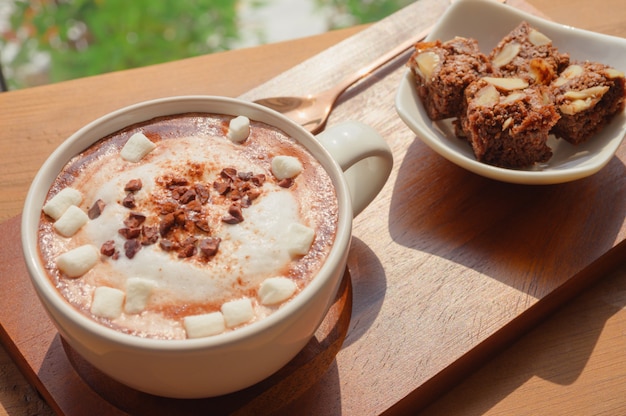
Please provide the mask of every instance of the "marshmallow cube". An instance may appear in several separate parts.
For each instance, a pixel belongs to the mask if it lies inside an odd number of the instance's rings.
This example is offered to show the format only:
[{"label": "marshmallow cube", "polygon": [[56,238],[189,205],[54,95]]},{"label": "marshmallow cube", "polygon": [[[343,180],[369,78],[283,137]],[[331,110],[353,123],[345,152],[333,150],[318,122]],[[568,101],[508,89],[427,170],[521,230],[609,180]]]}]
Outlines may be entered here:
[{"label": "marshmallow cube", "polygon": [[251,300],[248,298],[244,298],[235,300],[224,303],[221,308],[221,311],[224,317],[225,323],[227,327],[234,327],[249,321],[254,317],[254,311]]},{"label": "marshmallow cube", "polygon": [[125,294],[122,290],[104,286],[102,286],[95,289],[91,308],[91,312],[93,315],[105,318],[114,319],[120,316],[122,312],[122,306],[125,298]]},{"label": "marshmallow cube", "polygon": [[100,260],[100,253],[97,247],[90,245],[83,245],[62,254],[56,258],[56,263],[60,271],[71,278],[80,277],[91,269]]},{"label": "marshmallow cube", "polygon": [[247,117],[243,116],[239,116],[232,119],[229,123],[228,138],[232,141],[236,143],[240,143],[246,140],[250,133],[250,121]]},{"label": "marshmallow cube", "polygon": [[271,164],[271,168],[272,172],[277,179],[280,180],[288,178],[293,178],[303,171],[303,167],[300,161],[296,157],[290,156],[286,156],[283,155],[279,156],[275,156],[272,160]]},{"label": "marshmallow cube", "polygon": [[207,314],[188,316],[184,318],[183,324],[188,338],[197,338],[215,335],[222,333],[225,329],[224,317],[221,312],[213,312]]},{"label": "marshmallow cube", "polygon": [[122,158],[130,162],[134,163],[138,162],[149,153],[156,148],[156,144],[151,141],[142,133],[134,133],[130,138],[123,147],[120,154]]},{"label": "marshmallow cube", "polygon": [[291,256],[294,257],[307,254],[315,237],[315,231],[308,227],[299,223],[291,223],[288,227],[287,231],[288,247],[288,251]]},{"label": "marshmallow cube", "polygon": [[295,292],[297,287],[294,281],[285,277],[271,277],[262,282],[258,290],[258,294],[261,304],[266,305],[275,305],[283,302],[291,297]]},{"label": "marshmallow cube", "polygon": [[152,291],[156,285],[154,281],[145,278],[133,277],[127,280],[126,285],[126,299],[124,307],[124,311],[127,313],[134,314],[139,313],[145,309]]},{"label": "marshmallow cube", "polygon": [[81,209],[75,205],[70,205],[63,214],[53,225],[56,232],[65,237],[71,237],[84,225],[89,221],[88,215]]},{"label": "marshmallow cube", "polygon": [[81,192],[73,188],[68,187],[63,189],[59,192],[44,205],[43,212],[55,220],[58,220],[69,207],[73,205],[79,205],[82,201],[83,198]]}]

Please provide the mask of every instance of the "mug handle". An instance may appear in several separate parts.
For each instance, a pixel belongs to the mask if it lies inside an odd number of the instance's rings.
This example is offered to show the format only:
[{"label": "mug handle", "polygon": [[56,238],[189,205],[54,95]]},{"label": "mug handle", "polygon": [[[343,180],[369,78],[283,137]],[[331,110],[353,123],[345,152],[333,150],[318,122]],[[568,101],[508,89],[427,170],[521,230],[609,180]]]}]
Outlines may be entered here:
[{"label": "mug handle", "polygon": [[353,215],[355,217],[373,201],[385,184],[391,172],[393,165],[393,158],[391,150],[386,142],[372,127],[356,121],[346,121],[333,126],[320,133],[316,137],[342,169],[351,195]]}]

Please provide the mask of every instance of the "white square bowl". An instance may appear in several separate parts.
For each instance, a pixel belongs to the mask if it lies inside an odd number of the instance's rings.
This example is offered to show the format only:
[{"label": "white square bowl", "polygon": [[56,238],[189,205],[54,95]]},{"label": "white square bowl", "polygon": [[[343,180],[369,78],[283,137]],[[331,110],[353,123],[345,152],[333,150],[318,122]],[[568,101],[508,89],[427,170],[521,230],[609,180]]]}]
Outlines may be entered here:
[{"label": "white square bowl", "polygon": [[[614,155],[626,135],[626,110],[619,114],[600,132],[586,142],[575,146],[563,140],[550,136],[547,144],[553,149],[553,156],[548,162],[525,169],[507,169],[478,162],[467,142],[456,137],[451,119],[433,122],[429,118],[415,89],[413,76],[408,68],[400,83],[395,102],[396,109],[400,117],[414,133],[436,152],[450,161],[479,175],[506,182],[526,184],[551,184],[572,181],[594,174],[604,167]],[[626,39],[591,32],[555,23],[490,0],[461,0],[453,3],[439,20],[426,40],[438,40],[445,41],[457,36],[476,39],[483,53],[488,54],[502,38],[524,20],[550,38],[559,51],[569,53],[571,61],[589,60],[609,65],[623,72],[626,68]]]}]

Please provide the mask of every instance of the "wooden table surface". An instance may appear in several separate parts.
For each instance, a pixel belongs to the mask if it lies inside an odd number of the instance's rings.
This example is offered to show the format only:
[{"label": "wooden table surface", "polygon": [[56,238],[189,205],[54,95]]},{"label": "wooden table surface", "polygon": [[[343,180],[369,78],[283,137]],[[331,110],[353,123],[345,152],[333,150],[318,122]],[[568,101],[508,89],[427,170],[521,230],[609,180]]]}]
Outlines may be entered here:
[{"label": "wooden table surface", "polygon": [[[593,283],[551,315],[545,316],[530,332],[518,333],[519,337],[498,354],[485,358],[465,361],[454,369],[464,377],[457,386],[447,385],[444,391],[432,382],[417,396],[409,392],[390,403],[387,399],[392,393],[387,387],[377,390],[370,385],[360,413],[404,413],[425,402],[424,395],[430,390],[432,403],[424,410],[424,414],[626,414],[626,262],[624,258],[624,153],[622,144],[620,156],[611,169],[622,177],[607,178],[619,186],[615,213],[595,225],[610,229],[591,230],[598,235],[609,234],[612,239],[595,261],[575,273]],[[39,165],[64,138],[94,118],[107,112],[138,101],[170,95],[203,94],[238,96],[366,28],[357,27],[300,40],[211,55],[155,66],[0,94],[0,221],[13,220],[19,213],[29,184]],[[621,0],[527,0],[532,5],[557,22],[626,38],[626,4]],[[51,414],[51,410],[28,383],[4,349],[0,349],[0,415]],[[341,400],[354,400],[352,393],[366,388],[356,375],[368,367],[367,358],[379,358],[372,354],[348,362],[344,359],[330,369]],[[342,354],[347,356],[367,341],[369,332],[387,324],[355,307],[352,328]],[[360,257],[367,258],[370,243],[367,225],[357,223],[354,253],[350,261],[351,271],[357,278],[362,269],[384,265],[359,262]],[[444,171],[466,180],[469,187],[496,189],[509,198],[514,193],[504,186],[485,182],[445,166]],[[303,409],[325,399],[323,386],[315,386],[286,410]],[[376,282],[360,279],[355,289],[355,296],[374,296]],[[344,414],[356,414],[354,403],[340,403]],[[402,363],[401,357],[389,356],[386,364],[395,371],[394,363]],[[384,317],[389,302],[370,312]],[[397,379],[399,389],[410,384],[410,377]],[[369,212],[379,209],[389,200],[382,198]],[[444,374],[435,381],[456,380],[451,374]],[[427,153],[426,158],[439,162],[436,155]],[[495,337],[489,336],[477,343],[483,345]],[[548,188],[563,195],[563,188]],[[367,210],[359,220],[367,222]],[[510,328],[515,328],[516,319],[511,319]],[[492,245],[484,245],[485,249],[498,249]],[[612,192],[610,187],[597,192]],[[463,267],[473,266],[468,259]],[[394,288],[387,287],[390,298]],[[580,207],[576,214],[586,214]],[[523,194],[529,191],[516,187]]]}]

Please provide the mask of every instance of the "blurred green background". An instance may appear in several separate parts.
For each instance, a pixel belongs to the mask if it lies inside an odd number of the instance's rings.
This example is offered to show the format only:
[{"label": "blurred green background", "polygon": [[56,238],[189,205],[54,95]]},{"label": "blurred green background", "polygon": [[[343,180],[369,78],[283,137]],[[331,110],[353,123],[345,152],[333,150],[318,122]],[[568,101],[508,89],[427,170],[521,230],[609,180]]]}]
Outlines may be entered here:
[{"label": "blurred green background", "polygon": [[0,61],[9,89],[16,89],[196,56],[216,52],[311,35],[326,31],[379,20],[407,5],[414,0],[129,0],[0,0]]}]

